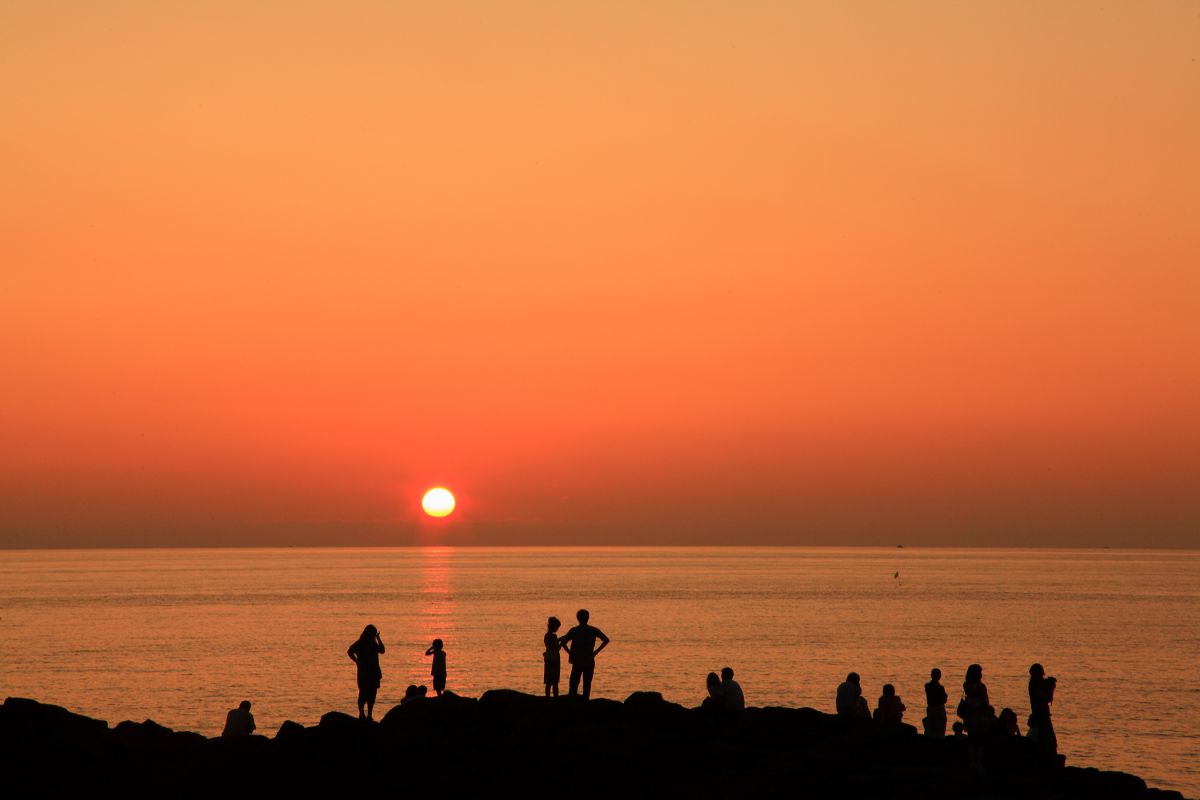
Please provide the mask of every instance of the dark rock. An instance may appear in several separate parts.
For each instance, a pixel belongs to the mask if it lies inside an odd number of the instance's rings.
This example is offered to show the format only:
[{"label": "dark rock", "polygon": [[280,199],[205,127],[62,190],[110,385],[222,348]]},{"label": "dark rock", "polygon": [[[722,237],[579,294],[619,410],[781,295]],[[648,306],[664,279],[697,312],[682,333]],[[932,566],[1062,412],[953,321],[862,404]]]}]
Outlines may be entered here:
[{"label": "dark rock", "polygon": [[287,742],[292,742],[300,740],[304,738],[306,730],[304,726],[291,720],[287,720],[281,724],[274,738],[276,741]]},{"label": "dark rock", "polygon": [[56,705],[43,704],[31,699],[8,697],[0,708],[0,729],[15,736],[37,738],[44,742],[62,745],[84,745],[102,743],[108,734],[107,722],[76,714]]},{"label": "dark rock", "polygon": [[679,704],[667,702],[659,692],[650,692],[641,691],[630,694],[622,705],[627,709],[639,711],[660,712],[680,711],[683,707]]},{"label": "dark rock", "polygon": [[476,700],[447,693],[392,708],[377,725],[340,712],[327,713],[314,729],[286,721],[272,740],[262,736],[211,739],[148,722],[124,722],[111,730],[102,722],[28,700],[10,699],[0,709],[0,741],[5,759],[5,789],[33,785],[37,795],[120,791],[121,796],[210,796],[223,793],[306,796],[334,791],[396,791],[461,795],[550,794],[561,786],[546,776],[581,760],[589,765],[587,789],[596,793],[704,797],[874,797],[999,800],[1178,800],[1178,794],[1148,790],[1140,777],[1061,765],[1026,739],[1014,738],[990,743],[985,751],[985,773],[969,769],[965,741],[919,737],[912,726],[882,727],[870,721],[840,718],[810,709],[750,708],[735,714],[683,708],[652,692],[636,692],[623,703],[605,699],[550,698],[497,689]]}]

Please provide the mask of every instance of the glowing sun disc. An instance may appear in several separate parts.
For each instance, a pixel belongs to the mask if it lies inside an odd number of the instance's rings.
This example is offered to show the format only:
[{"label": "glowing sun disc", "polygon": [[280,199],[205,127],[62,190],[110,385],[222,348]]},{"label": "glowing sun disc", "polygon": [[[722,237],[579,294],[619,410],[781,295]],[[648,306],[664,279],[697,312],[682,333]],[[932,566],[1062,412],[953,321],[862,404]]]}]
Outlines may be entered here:
[{"label": "glowing sun disc", "polygon": [[426,492],[422,499],[422,507],[426,514],[435,517],[445,517],[452,513],[456,504],[455,499],[451,492],[444,488],[438,487]]}]

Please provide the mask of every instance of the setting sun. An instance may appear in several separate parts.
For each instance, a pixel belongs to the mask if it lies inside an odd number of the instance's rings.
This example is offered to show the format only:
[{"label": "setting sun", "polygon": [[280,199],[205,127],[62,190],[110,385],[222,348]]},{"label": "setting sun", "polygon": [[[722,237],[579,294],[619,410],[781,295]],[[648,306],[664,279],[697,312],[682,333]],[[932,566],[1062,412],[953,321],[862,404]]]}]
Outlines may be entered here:
[{"label": "setting sun", "polygon": [[428,490],[422,499],[422,507],[427,514],[434,517],[445,517],[452,513],[456,504],[453,494],[447,489],[439,487]]}]

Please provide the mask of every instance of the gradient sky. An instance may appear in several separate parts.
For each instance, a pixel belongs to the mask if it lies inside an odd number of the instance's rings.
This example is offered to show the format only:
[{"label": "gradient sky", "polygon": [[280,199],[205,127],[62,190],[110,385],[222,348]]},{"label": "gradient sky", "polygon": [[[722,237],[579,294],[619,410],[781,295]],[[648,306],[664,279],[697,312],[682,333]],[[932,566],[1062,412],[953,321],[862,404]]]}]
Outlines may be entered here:
[{"label": "gradient sky", "polygon": [[[1200,538],[1200,6],[1195,2],[604,2],[6,2],[0,5],[0,546],[174,544],[873,543],[1197,546]],[[443,524],[422,521],[418,497],[434,483],[456,491],[460,510]]]}]

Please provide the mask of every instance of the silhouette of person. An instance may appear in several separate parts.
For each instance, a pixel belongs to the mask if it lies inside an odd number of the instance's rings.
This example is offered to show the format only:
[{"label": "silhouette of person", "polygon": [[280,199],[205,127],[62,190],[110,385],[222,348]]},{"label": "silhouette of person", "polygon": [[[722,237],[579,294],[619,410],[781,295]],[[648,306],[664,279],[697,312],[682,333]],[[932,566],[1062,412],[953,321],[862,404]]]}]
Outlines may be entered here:
[{"label": "silhouette of person", "polygon": [[862,696],[860,677],[856,672],[850,672],[844,682],[838,686],[835,701],[837,714],[841,716],[871,718],[865,700]]},{"label": "silhouette of person", "polygon": [[358,639],[347,649],[348,657],[357,664],[358,700],[359,716],[369,720],[373,719],[373,710],[382,676],[378,656],[386,651],[376,626],[368,624]]},{"label": "silhouette of person", "polygon": [[443,648],[443,641],[436,637],[424,655],[433,657],[431,674],[434,691],[440,697],[445,689],[447,675],[446,654]]},{"label": "silhouette of person", "polygon": [[866,706],[866,700],[863,696],[863,683],[859,680],[857,672],[851,672],[838,686],[838,696],[835,701],[839,716],[850,717],[859,717],[870,721],[871,713]]},{"label": "silhouette of person", "polygon": [[1050,705],[1053,701],[1054,692],[1056,687],[1056,678],[1045,676],[1045,668],[1039,663],[1034,663],[1029,670],[1030,677],[1028,687],[1031,712],[1028,719],[1028,727],[1029,737],[1051,753],[1057,754],[1057,738],[1051,720]]},{"label": "silhouette of person", "polygon": [[978,770],[983,771],[983,738],[989,733],[994,717],[995,712],[989,701],[987,689],[982,680],[982,667],[978,664],[973,664],[968,667],[963,685],[964,696],[957,709],[958,716],[962,718],[968,737],[968,754],[970,766]]},{"label": "silhouette of person", "polygon": [[734,711],[739,711],[744,710],[745,706],[744,694],[740,684],[733,679],[734,671],[729,667],[724,667],[721,671],[721,684],[722,694],[727,708]]},{"label": "silhouette of person", "polygon": [[[595,656],[607,646],[610,640],[602,631],[588,624],[590,613],[585,609],[580,609],[577,613],[578,625],[569,630],[567,634],[559,639],[559,643],[568,653],[572,667],[569,679],[569,695],[576,696],[581,677],[583,684],[583,691],[582,695],[585,700],[589,699],[595,664]],[[601,640],[599,648],[595,647],[596,638]]]},{"label": "silhouette of person", "polygon": [[560,645],[557,636],[557,632],[561,626],[561,621],[556,617],[552,616],[547,619],[547,632],[544,636],[544,673],[545,693],[547,697],[553,696],[558,698],[559,692],[560,670]]},{"label": "silhouette of person", "polygon": [[1018,721],[1016,713],[1010,708],[1005,708],[1001,710],[992,729],[995,735],[1001,738],[1020,736]]},{"label": "silhouette of person", "polygon": [[944,737],[946,732],[947,718],[945,706],[948,696],[944,686],[940,683],[941,673],[940,669],[934,668],[930,672],[931,680],[924,685],[927,704],[926,716],[923,720],[924,732],[926,736],[939,738]]},{"label": "silhouette of person", "polygon": [[727,708],[723,694],[723,689],[720,677],[714,672],[710,672],[706,677],[706,685],[708,696],[702,701],[701,708],[723,710]]},{"label": "silhouette of person", "polygon": [[400,703],[402,706],[412,701],[425,698],[428,690],[424,685],[409,685],[406,689],[403,697]]},{"label": "silhouette of person", "polygon": [[957,739],[961,738],[965,739],[966,737],[964,726],[961,721],[955,721],[952,726],[953,738]]},{"label": "silhouette of person", "polygon": [[978,664],[973,664],[968,667],[963,685],[964,696],[959,705],[958,714],[962,719],[968,735],[982,734],[987,732],[994,718],[995,712],[989,701],[987,688],[982,679],[982,667]]},{"label": "silhouette of person", "polygon": [[874,719],[884,725],[901,725],[906,707],[901,701],[900,697],[896,695],[894,686],[890,684],[885,684],[882,689],[882,694],[879,699],[874,715]]},{"label": "silhouette of person", "polygon": [[243,737],[251,735],[256,729],[254,718],[251,712],[251,701],[243,700],[238,707],[230,710],[227,714],[225,725],[221,735],[225,737]]}]

